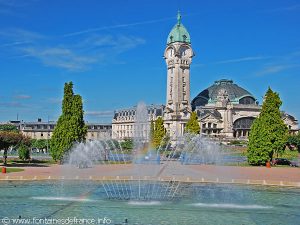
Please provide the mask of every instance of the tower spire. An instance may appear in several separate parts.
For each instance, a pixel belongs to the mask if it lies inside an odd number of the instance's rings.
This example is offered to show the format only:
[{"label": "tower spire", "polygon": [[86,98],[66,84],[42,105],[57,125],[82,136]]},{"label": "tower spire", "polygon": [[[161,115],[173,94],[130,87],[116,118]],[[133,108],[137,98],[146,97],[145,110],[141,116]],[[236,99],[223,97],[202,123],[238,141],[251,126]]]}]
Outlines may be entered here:
[{"label": "tower spire", "polygon": [[178,10],[177,17],[177,24],[180,25],[181,23],[181,17],[180,10]]},{"label": "tower spire", "polygon": [[192,62],[192,58],[194,55],[191,45],[190,36],[188,32],[181,22],[181,15],[179,10],[177,16],[177,22],[169,34],[167,41],[167,45],[165,50],[164,57],[166,61],[167,69],[167,81],[166,104],[164,112],[164,124],[166,128],[170,135],[172,141],[174,142],[179,136],[183,135],[185,123],[189,120],[190,116],[191,109],[190,102],[190,66]]}]

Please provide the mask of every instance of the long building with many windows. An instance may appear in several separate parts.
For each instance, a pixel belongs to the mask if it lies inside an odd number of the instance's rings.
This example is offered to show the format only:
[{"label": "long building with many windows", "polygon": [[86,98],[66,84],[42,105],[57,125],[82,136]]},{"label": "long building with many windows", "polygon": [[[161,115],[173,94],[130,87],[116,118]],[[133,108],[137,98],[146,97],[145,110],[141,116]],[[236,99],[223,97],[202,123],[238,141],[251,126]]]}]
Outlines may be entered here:
[{"label": "long building with many windows", "polygon": [[[56,125],[56,122],[52,121],[43,121],[39,118],[38,120],[34,122],[14,121],[10,121],[7,123],[15,125],[24,135],[33,139],[49,139],[52,137],[53,131]],[[88,130],[86,138],[88,140],[99,140],[104,139],[111,138],[112,127],[111,124],[90,123],[86,123]]]}]

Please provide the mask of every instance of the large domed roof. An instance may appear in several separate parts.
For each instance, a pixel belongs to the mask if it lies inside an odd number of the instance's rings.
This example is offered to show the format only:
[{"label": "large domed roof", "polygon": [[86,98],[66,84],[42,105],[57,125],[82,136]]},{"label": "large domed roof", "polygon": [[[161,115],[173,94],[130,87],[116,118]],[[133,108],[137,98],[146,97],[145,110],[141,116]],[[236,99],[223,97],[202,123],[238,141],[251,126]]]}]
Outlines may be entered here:
[{"label": "large domed roof", "polygon": [[234,104],[256,104],[256,98],[249,92],[243,88],[238,86],[237,84],[234,84],[232,80],[222,79],[221,80],[215,81],[215,83],[198,94],[192,101],[192,108],[194,109],[199,106],[203,106],[209,103],[215,103],[219,94],[224,92],[225,90],[228,97],[228,99]]},{"label": "large domed roof", "polygon": [[187,30],[183,25],[181,22],[181,17],[180,12],[178,12],[177,19],[177,23],[173,28],[169,34],[168,36],[167,43],[168,44],[176,42],[181,42],[190,44],[191,43],[190,38],[190,36]]}]

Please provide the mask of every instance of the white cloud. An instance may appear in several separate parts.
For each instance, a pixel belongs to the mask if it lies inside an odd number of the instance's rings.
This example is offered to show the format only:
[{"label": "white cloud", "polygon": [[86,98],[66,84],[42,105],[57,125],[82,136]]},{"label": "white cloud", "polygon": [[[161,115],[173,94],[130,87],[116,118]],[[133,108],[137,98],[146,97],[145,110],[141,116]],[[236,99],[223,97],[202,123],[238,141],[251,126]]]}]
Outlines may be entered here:
[{"label": "white cloud", "polygon": [[29,95],[20,94],[22,95],[18,95],[14,96],[14,98],[19,99],[29,99],[32,97]]},{"label": "white cloud", "polygon": [[44,65],[58,67],[66,69],[70,71],[81,71],[86,70],[89,64],[96,62],[96,59],[91,57],[83,56],[79,55],[75,53],[70,49],[65,48],[53,47],[54,48],[48,47],[44,48],[40,47],[35,47],[31,46],[33,47],[24,48],[22,49],[25,54],[29,56],[34,57],[40,60]]},{"label": "white cloud", "polygon": [[248,56],[250,57],[245,57],[233,59],[225,60],[216,62],[213,64],[221,64],[234,63],[245,62],[249,61],[262,60],[270,58],[271,57],[255,56]]},{"label": "white cloud", "polygon": [[109,51],[109,54],[114,54],[123,52],[134,48],[147,42],[143,39],[138,37],[121,35],[114,36],[110,35],[90,35],[92,36],[86,38],[79,42],[79,44],[77,47],[87,50],[91,50],[92,49],[98,50],[102,52],[104,50]]},{"label": "white cloud", "polygon": [[46,39],[46,36],[43,35],[36,32],[34,32],[18,28],[11,28],[9,29],[1,30],[0,32],[0,36],[10,41],[7,45],[11,44],[15,44],[16,45],[21,44],[32,43],[38,40],[45,39]]},{"label": "white cloud", "polygon": [[1,47],[9,47],[19,45],[26,44],[30,42],[24,41],[17,41],[15,42],[6,43],[1,45],[0,46]]},{"label": "white cloud", "polygon": [[11,101],[13,102],[0,102],[0,107],[9,108],[24,108],[28,106],[24,104],[19,102]]},{"label": "white cloud", "polygon": [[157,23],[170,20],[174,20],[174,17],[167,17],[169,18],[165,18],[150,20],[137,22],[131,23],[120,24],[109,26],[105,26],[88,29],[78,31],[70,33],[67,33],[62,36],[67,37],[68,37],[81,35],[89,33],[94,32],[105,30],[123,28],[135,26],[148,24]]},{"label": "white cloud", "polygon": [[263,64],[261,69],[254,74],[257,76],[262,76],[272,74],[280,73],[280,72],[295,68],[300,67],[299,60],[300,55],[300,51],[295,51],[279,56],[275,57],[271,57],[273,58],[272,62],[270,62],[267,64]]},{"label": "white cloud", "polygon": [[299,10],[300,8],[300,4],[293,4],[295,5],[286,6],[277,8],[269,9],[265,10],[265,12],[277,12],[292,11]]},{"label": "white cloud", "polygon": [[18,0],[0,0],[0,14],[8,15],[13,16],[19,15],[20,11],[26,7],[30,5],[35,2],[37,1],[35,0],[28,0],[24,1]]},{"label": "white cloud", "polygon": [[62,103],[62,99],[60,98],[49,98],[47,101],[52,104],[61,104]]},{"label": "white cloud", "polygon": [[259,71],[256,72],[257,77],[258,76],[262,76],[271,74],[275,74],[292,68],[299,67],[300,65],[268,65],[270,66],[265,66],[264,68]]},{"label": "white cloud", "polygon": [[[81,37],[77,38],[71,42],[69,42],[65,39],[50,36],[48,37],[38,33],[14,28],[0,31],[0,38],[5,41],[0,47],[7,52],[5,55],[12,59],[21,58],[35,58],[47,66],[60,68],[74,72],[79,72],[88,70],[92,65],[110,62],[118,63],[118,55],[135,48],[140,45],[144,44],[145,40],[141,38],[133,36],[117,35],[98,35],[94,34],[88,37]],[[9,53],[14,54],[9,56]]]}]

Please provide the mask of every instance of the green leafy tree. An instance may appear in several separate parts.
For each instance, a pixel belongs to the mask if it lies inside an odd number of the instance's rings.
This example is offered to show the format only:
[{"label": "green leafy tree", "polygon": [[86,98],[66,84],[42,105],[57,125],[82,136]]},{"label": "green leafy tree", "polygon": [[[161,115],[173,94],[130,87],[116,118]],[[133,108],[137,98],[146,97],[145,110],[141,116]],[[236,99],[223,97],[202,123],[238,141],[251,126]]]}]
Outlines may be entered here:
[{"label": "green leafy tree", "polygon": [[288,129],[281,118],[280,107],[282,103],[278,94],[279,93],[273,92],[270,87],[266,93],[261,112],[258,118],[255,119],[251,127],[249,138],[247,155],[249,163],[255,165],[263,165],[267,162],[272,160],[274,154],[281,154],[284,150],[287,139]]},{"label": "green leafy tree", "polygon": [[47,147],[47,143],[45,142],[48,140],[40,139],[32,139],[31,142],[31,148],[35,148],[42,149],[46,147]]},{"label": "green leafy tree", "polygon": [[18,130],[16,126],[11,124],[0,124],[0,131],[5,131],[18,132]]},{"label": "green leafy tree", "polygon": [[200,134],[200,127],[198,121],[198,117],[196,112],[192,112],[190,118],[185,127],[185,132],[187,133],[196,134]]},{"label": "green leafy tree", "polygon": [[153,120],[151,118],[150,127],[150,132],[149,136],[150,142],[149,142],[152,147],[153,144],[154,135],[155,129],[155,125]]},{"label": "green leafy tree", "polygon": [[84,122],[83,117],[84,113],[83,108],[82,99],[80,95],[74,95],[73,88],[73,84],[73,82],[65,83],[64,90],[64,96],[62,104],[62,113],[58,120],[55,128],[53,132],[53,135],[50,142],[50,151],[52,158],[56,161],[61,161],[63,157],[72,147],[75,142],[81,142],[85,141],[85,137],[87,132],[87,128]]},{"label": "green leafy tree", "polygon": [[0,134],[0,149],[3,149],[4,153],[3,154],[3,163],[6,167],[7,163],[7,152],[9,148],[9,147],[18,145],[18,144],[22,143],[23,139],[27,140],[23,135],[17,132],[5,131],[1,131]]},{"label": "green leafy tree", "polygon": [[165,128],[164,127],[164,122],[162,118],[163,117],[158,117],[155,122],[154,125],[153,135],[152,142],[153,147],[156,148],[156,149],[165,144],[166,140],[166,133],[167,133]]},{"label": "green leafy tree", "polygon": [[86,138],[87,130],[87,126],[85,125],[84,118],[84,112],[83,108],[82,97],[79,95],[74,95],[72,101],[71,120],[70,118],[69,124],[70,122],[71,131],[73,132],[72,137],[76,142],[84,142]]},{"label": "green leafy tree", "polygon": [[29,160],[30,158],[30,151],[29,147],[24,144],[21,144],[18,149],[18,154],[20,159],[23,160]]},{"label": "green leafy tree", "polygon": [[31,144],[31,148],[35,148],[40,149],[38,150],[46,149],[50,141],[51,140],[41,139],[32,139]]},{"label": "green leafy tree", "polygon": [[125,139],[125,140],[120,143],[120,144],[122,148],[122,149],[127,150],[132,150],[134,145],[133,139]]},{"label": "green leafy tree", "polygon": [[289,135],[287,139],[287,145],[289,148],[290,149],[298,148],[297,149],[299,152],[300,150],[300,133],[297,135]]}]

